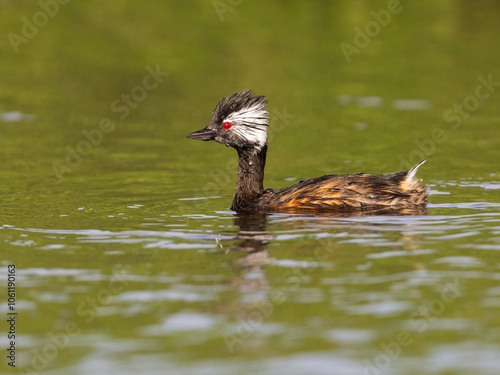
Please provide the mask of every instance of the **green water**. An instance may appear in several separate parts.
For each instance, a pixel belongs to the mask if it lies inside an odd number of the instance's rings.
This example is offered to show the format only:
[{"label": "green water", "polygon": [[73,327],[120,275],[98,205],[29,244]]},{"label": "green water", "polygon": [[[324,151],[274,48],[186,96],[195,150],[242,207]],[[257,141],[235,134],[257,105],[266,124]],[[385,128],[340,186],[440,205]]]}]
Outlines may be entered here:
[{"label": "green water", "polygon": [[[498,374],[500,370],[500,178],[500,136],[499,3],[494,1],[163,1],[135,2],[122,0],[76,2],[8,0],[0,1],[0,196],[0,273],[2,280],[1,373],[86,374]],[[330,173],[385,173],[404,169],[432,154],[418,174],[430,187],[429,216],[336,217],[332,215],[284,215],[238,216],[229,210],[234,188],[236,153],[219,145],[185,139],[186,134],[205,126],[216,103],[223,97],[247,88],[268,96],[271,121],[265,187],[281,188],[302,179]],[[9,265],[15,264],[15,368],[9,366],[8,280]]]}]

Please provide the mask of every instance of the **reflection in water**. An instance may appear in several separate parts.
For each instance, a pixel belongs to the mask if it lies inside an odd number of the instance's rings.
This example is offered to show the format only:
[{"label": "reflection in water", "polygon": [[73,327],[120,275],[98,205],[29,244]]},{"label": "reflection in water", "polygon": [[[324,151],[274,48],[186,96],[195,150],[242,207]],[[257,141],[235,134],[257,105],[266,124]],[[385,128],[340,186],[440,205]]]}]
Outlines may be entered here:
[{"label": "reflection in water", "polygon": [[[234,222],[239,228],[236,238],[239,239],[233,251],[244,252],[243,256],[234,261],[239,274],[229,282],[235,287],[239,295],[239,302],[235,299],[229,304],[219,301],[215,310],[231,317],[238,323],[225,329],[223,336],[227,350],[231,353],[259,346],[259,341],[254,336],[268,335],[276,330],[273,315],[282,303],[322,303],[329,299],[319,287],[310,285],[311,280],[317,277],[321,270],[331,269],[338,263],[350,262],[350,255],[346,254],[344,248],[356,243],[369,245],[397,243],[401,250],[395,251],[381,249],[378,257],[366,257],[366,263],[359,265],[359,269],[340,273],[334,278],[323,279],[328,284],[333,284],[330,301],[334,310],[351,312],[357,310],[366,314],[376,313],[381,307],[387,315],[405,312],[411,308],[410,301],[400,301],[390,292],[386,294],[379,292],[380,301],[365,300],[370,294],[363,290],[358,290],[358,285],[380,284],[378,279],[369,277],[370,264],[377,259],[415,255],[429,253],[419,249],[418,240],[422,235],[416,228],[420,225],[419,221],[403,215],[415,214],[425,214],[426,210],[414,211],[400,210],[397,216],[395,211],[385,213],[393,216],[361,215],[351,217],[331,213],[302,215],[277,215],[261,213],[239,214],[235,216]],[[349,237],[334,238],[330,237],[312,239],[317,244],[308,246],[306,253],[300,252],[299,259],[293,249],[284,258],[282,254],[277,260],[270,256],[268,248],[274,237],[267,229],[268,220],[278,221],[289,220],[288,226],[294,232],[301,233],[320,228],[323,233],[325,228],[336,229],[349,233]],[[407,270],[405,279],[418,280],[426,277],[421,272],[427,267],[421,262],[415,261],[412,265],[413,271]],[[380,243],[380,238],[373,238],[373,233],[381,231],[379,235],[386,239]],[[273,266],[273,271],[266,270],[266,266]],[[396,229],[386,230],[393,225]]]},{"label": "reflection in water", "polygon": [[234,222],[235,225],[239,227],[237,238],[244,240],[238,245],[238,249],[248,251],[249,253],[261,251],[267,251],[267,245],[273,237],[266,231],[267,223],[267,214],[262,212],[257,213],[241,213],[236,215]]},{"label": "reflection in water", "polygon": [[234,222],[239,228],[237,238],[242,240],[237,246],[237,251],[245,251],[246,255],[236,261],[237,265],[241,268],[241,277],[232,281],[234,285],[240,285],[242,290],[255,292],[262,286],[267,285],[267,279],[262,271],[262,267],[267,264],[271,263],[273,259],[269,257],[268,246],[272,238],[271,234],[266,232],[267,222],[267,213],[249,213],[245,214],[241,213],[236,216]]},{"label": "reflection in water", "polygon": [[[269,285],[264,266],[274,264],[278,266],[291,267],[295,276],[301,279],[315,271],[326,261],[331,261],[334,255],[334,249],[339,247],[340,241],[334,241],[330,238],[318,239],[316,248],[308,252],[303,260],[285,259],[276,259],[270,256],[268,246],[274,237],[271,233],[266,230],[270,213],[238,213],[233,221],[239,228],[236,238],[240,240],[235,247],[235,251],[245,252],[244,256],[237,259],[234,264],[238,267],[239,277],[232,280],[230,284],[238,286],[241,294],[254,294],[253,302],[270,299],[269,293],[262,289]],[[397,211],[393,210],[374,213],[359,213],[355,216],[349,216],[345,214],[330,213],[299,215],[288,225],[295,226],[295,230],[303,230],[305,225],[314,228],[331,229],[341,227],[348,228],[349,233],[356,234],[361,244],[368,242],[374,244],[380,239],[366,238],[362,236],[370,235],[381,226],[387,225],[390,218],[398,224],[397,238],[392,238],[392,232],[387,232],[383,237],[390,236],[384,243],[399,243],[402,249],[398,251],[385,251],[368,258],[381,258],[395,256],[400,256],[404,253],[409,255],[420,253],[416,240],[423,235],[414,231],[419,222],[403,219],[409,215],[423,215],[427,214],[427,209],[401,209]],[[425,269],[425,265],[417,261],[412,267],[416,270]],[[366,217],[368,220],[355,221],[362,216]],[[420,252],[427,255],[428,250]],[[349,240],[350,244],[358,241]],[[287,283],[286,277],[281,282]],[[384,212],[387,216],[379,215]],[[244,298],[245,302],[250,299]]]},{"label": "reflection in water", "polygon": [[[236,238],[242,240],[236,247],[237,251],[245,251],[246,255],[236,261],[245,272],[251,272],[260,271],[262,266],[268,264],[272,263],[274,259],[269,256],[268,246],[274,236],[266,231],[269,214],[261,212],[255,213],[237,213],[233,223],[239,228]],[[381,223],[377,220],[377,216],[405,217],[406,216],[419,216],[426,215],[429,210],[425,207],[412,208],[388,209],[349,213],[322,213],[306,214],[304,218],[314,218],[314,226],[325,224],[330,226],[340,222],[331,220],[337,219],[361,217],[372,217],[376,220],[370,221],[364,221],[359,223],[360,226],[370,225],[375,226]],[[411,242],[412,234],[410,230],[400,231],[400,241],[405,244],[405,250],[411,250],[416,248]],[[410,229],[412,225],[409,220],[406,226]],[[349,221],[350,226],[356,223]],[[367,232],[367,229],[361,229],[361,231]]]}]

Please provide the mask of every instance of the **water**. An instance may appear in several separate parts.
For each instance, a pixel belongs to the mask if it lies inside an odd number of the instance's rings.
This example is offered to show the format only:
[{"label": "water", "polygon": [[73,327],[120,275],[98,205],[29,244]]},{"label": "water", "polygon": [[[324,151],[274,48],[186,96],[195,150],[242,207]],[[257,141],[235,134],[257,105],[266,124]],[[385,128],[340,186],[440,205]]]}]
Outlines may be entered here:
[{"label": "water", "polygon": [[[153,1],[139,5],[117,0],[104,4],[96,2],[60,4],[44,22],[40,4],[27,1],[1,2],[0,120],[1,190],[0,231],[0,276],[6,290],[10,264],[16,265],[16,368],[3,356],[0,373],[89,374],[256,374],[497,374],[500,370],[500,206],[498,70],[499,5],[494,1],[404,2],[394,10],[385,1],[265,2],[211,2]],[[236,153],[217,144],[186,140],[185,135],[206,125],[219,98],[247,88],[267,96],[272,119],[265,187],[279,188],[326,173],[383,173],[406,169],[432,153],[433,157],[417,172],[431,190],[428,216],[238,215],[230,210],[236,171]],[[23,34],[24,18],[39,25],[34,36]],[[2,348],[9,348],[7,323],[1,326]],[[7,321],[8,298],[5,291],[0,310]],[[16,45],[8,33],[20,35],[26,40]],[[346,43],[360,51],[346,56]]]}]

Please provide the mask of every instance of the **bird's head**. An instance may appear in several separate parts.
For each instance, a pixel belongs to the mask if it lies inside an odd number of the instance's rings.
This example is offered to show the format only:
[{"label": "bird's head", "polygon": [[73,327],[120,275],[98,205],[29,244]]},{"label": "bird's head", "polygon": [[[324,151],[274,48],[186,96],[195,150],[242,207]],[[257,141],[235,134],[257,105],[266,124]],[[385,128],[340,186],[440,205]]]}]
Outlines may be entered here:
[{"label": "bird's head", "polygon": [[263,96],[254,95],[251,89],[234,94],[227,98],[222,99],[214,109],[210,123],[204,128],[187,135],[188,138],[206,141],[213,140],[226,146],[230,146],[237,149],[253,147],[259,150],[267,144],[267,139],[268,113],[264,108],[267,103],[267,99]]}]

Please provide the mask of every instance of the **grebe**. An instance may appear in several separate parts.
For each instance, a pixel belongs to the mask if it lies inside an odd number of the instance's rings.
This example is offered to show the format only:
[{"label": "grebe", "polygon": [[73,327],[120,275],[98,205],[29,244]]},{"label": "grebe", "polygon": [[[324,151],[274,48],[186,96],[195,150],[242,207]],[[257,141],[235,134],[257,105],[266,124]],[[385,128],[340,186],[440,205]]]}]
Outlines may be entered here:
[{"label": "grebe", "polygon": [[264,96],[255,96],[250,89],[222,99],[214,109],[210,123],[204,128],[187,135],[188,138],[206,141],[213,140],[226,146],[230,146],[236,149],[239,159],[236,187],[231,209],[238,212],[257,211],[277,212],[282,211],[320,211],[347,212],[372,211],[392,209],[420,209],[426,207],[427,189],[415,176],[418,169],[427,159],[422,161],[408,171],[377,175],[362,173],[346,175],[327,175],[298,182],[294,185],[277,190],[263,188],[264,171],[268,146],[267,139],[268,113],[264,108],[268,101]]}]

